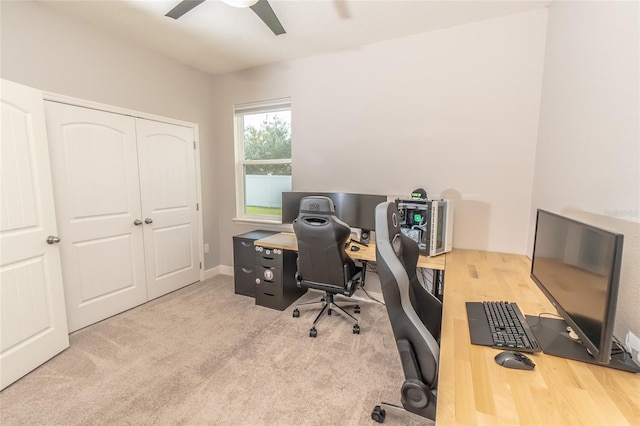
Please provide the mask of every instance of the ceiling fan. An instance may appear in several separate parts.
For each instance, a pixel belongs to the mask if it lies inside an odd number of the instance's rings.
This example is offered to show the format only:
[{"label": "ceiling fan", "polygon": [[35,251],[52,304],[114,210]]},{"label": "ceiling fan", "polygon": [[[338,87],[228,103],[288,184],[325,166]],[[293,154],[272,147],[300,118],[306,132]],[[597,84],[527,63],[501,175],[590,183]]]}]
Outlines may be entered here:
[{"label": "ceiling fan", "polygon": [[[267,0],[221,0],[225,3],[232,6],[242,8],[250,7],[253,11],[271,30],[276,35],[285,34],[286,32]],[[183,0],[165,15],[174,19],[178,19],[179,18],[206,0]]]}]

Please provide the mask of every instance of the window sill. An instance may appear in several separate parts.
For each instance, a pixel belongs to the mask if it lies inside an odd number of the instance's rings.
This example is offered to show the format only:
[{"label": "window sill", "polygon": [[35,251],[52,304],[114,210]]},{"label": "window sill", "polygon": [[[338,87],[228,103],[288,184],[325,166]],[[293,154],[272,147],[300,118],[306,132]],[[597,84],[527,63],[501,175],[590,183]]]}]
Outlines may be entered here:
[{"label": "window sill", "polygon": [[233,222],[240,224],[258,224],[267,225],[278,228],[284,231],[292,231],[293,229],[292,224],[283,224],[279,221],[263,219],[241,218],[232,218]]}]

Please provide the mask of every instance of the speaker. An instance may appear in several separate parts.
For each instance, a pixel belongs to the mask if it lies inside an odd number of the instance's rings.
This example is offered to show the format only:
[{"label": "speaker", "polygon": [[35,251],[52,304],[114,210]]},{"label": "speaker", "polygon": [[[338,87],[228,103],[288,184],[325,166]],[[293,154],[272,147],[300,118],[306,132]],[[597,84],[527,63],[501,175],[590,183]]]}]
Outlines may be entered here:
[{"label": "speaker", "polygon": [[361,232],[360,237],[360,242],[366,244],[368,244],[370,241],[370,231],[368,230],[363,229]]}]

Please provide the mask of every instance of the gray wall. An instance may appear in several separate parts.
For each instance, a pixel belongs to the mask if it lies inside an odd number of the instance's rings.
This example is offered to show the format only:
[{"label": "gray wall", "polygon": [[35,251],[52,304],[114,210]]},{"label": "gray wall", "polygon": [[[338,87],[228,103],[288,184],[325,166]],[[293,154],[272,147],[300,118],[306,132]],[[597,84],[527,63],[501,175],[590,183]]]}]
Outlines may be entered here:
[{"label": "gray wall", "polygon": [[205,266],[211,268],[219,263],[217,231],[218,221],[214,166],[215,161],[214,134],[210,118],[214,99],[209,76],[94,27],[71,18],[39,2],[13,2],[1,1],[0,32],[2,61],[0,68],[0,77],[42,90],[199,124],[204,228],[204,242],[210,244],[213,250],[205,256]]},{"label": "gray wall", "polygon": [[[625,234],[622,269],[615,334],[624,342],[629,331],[640,337],[640,207],[640,109],[639,24],[640,8],[638,2],[562,2],[551,5],[549,14],[540,121],[531,209],[532,214],[531,231],[533,236],[535,209],[542,208]],[[640,357],[636,352],[636,360],[640,362]]]}]

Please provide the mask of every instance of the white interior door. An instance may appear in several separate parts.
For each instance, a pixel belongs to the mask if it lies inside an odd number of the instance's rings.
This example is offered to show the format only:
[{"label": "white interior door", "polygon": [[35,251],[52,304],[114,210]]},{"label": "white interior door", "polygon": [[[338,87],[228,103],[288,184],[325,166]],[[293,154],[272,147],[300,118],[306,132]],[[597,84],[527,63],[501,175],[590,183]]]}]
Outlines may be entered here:
[{"label": "white interior door", "polygon": [[147,301],[144,261],[143,236],[139,185],[135,119],[128,116],[47,101],[45,106],[51,154],[56,208],[61,236],[62,264],[69,330],[74,331]]},{"label": "white interior door", "polygon": [[0,390],[4,388],[69,346],[59,249],[52,238],[51,245],[47,243],[47,237],[58,237],[53,196],[42,92],[4,80],[3,79],[1,83],[1,191],[0,246]]},{"label": "white interior door", "polygon": [[195,136],[192,128],[142,119],[136,121],[138,141],[142,208],[145,223],[144,228],[144,240],[148,298],[152,299],[199,280],[200,274],[196,181]]}]

